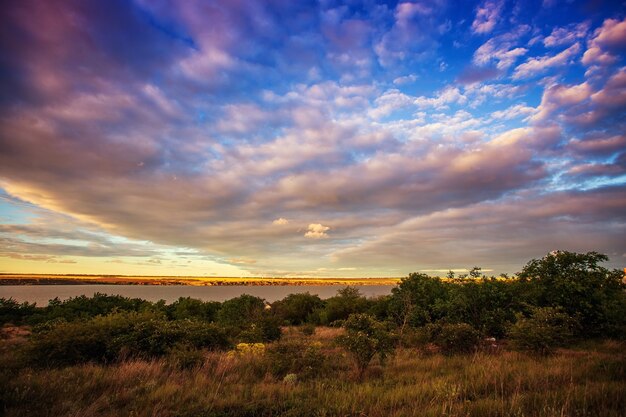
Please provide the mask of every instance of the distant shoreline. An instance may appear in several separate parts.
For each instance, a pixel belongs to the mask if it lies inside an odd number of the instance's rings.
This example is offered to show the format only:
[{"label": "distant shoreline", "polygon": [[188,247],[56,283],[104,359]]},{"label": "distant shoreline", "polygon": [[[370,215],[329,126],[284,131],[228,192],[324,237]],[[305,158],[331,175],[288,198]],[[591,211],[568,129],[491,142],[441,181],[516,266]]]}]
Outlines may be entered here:
[{"label": "distant shoreline", "polygon": [[354,285],[397,285],[402,278],[290,278],[236,277],[203,277],[191,276],[187,277],[171,276],[136,276],[114,275],[88,275],[70,274],[66,275],[44,274],[22,274],[0,273],[0,286],[15,285],[151,285],[169,286],[174,285],[199,286],[298,286],[313,285],[326,286],[339,285],[343,286]]}]

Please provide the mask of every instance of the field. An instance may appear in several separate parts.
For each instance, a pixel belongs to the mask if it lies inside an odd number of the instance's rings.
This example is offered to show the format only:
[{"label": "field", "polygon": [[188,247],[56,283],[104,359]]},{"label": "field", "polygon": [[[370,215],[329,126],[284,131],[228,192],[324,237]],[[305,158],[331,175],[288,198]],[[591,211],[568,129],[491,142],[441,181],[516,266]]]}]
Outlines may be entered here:
[{"label": "field", "polygon": [[395,285],[400,282],[400,278],[321,278],[234,277],[156,276],[103,275],[66,275],[44,274],[0,274],[0,285],[28,285],[103,284],[144,285],[180,285],[203,286],[246,285],[256,286],[261,285],[287,285],[291,286],[308,285],[340,285],[344,286],[367,285]]},{"label": "field", "polygon": [[[624,344],[612,341],[588,342],[575,348],[561,349],[553,356],[537,357],[511,351],[502,347],[469,355],[446,356],[416,348],[400,348],[385,366],[375,364],[359,379],[349,357],[334,345],[333,339],[342,329],[318,327],[314,335],[306,336],[294,327],[284,330],[283,343],[296,342],[320,347],[325,359],[316,371],[317,375],[301,380],[274,376],[263,352],[242,354],[206,352],[197,366],[183,370],[171,356],[151,361],[129,360],[107,365],[87,364],[55,369],[19,369],[6,352],[6,345],[10,339],[5,339],[0,388],[6,417],[29,416],[138,416],[381,416],[623,416],[626,409],[626,361]],[[270,351],[273,344],[265,344],[265,348]]]}]

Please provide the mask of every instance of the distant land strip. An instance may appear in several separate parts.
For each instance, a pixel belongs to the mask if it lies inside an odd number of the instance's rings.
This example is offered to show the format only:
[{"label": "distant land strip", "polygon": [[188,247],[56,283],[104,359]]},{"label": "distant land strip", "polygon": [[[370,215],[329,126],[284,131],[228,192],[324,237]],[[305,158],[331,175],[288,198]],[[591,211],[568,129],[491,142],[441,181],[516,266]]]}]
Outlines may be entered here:
[{"label": "distant land strip", "polygon": [[176,285],[199,286],[232,286],[236,285],[251,286],[296,286],[311,285],[315,286],[336,285],[350,286],[355,285],[397,285],[402,278],[391,277],[383,278],[278,278],[252,277],[203,277],[191,276],[187,277],[177,276],[137,276],[115,275],[81,275],[77,274],[67,275],[45,274],[22,274],[0,273],[0,285],[111,285]]}]

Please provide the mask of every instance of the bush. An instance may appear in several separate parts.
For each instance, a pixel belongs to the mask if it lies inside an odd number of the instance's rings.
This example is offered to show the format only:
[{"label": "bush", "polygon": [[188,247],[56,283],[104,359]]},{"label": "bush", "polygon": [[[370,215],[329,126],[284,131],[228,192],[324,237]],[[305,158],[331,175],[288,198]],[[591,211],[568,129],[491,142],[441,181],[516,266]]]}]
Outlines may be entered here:
[{"label": "bush", "polygon": [[336,338],[338,344],[350,352],[354,357],[360,378],[375,355],[378,355],[381,364],[385,362],[386,357],[393,352],[394,346],[394,336],[386,329],[382,323],[375,320],[372,316],[365,314],[352,314],[343,325],[347,333]]},{"label": "bush", "polygon": [[19,303],[12,298],[0,298],[0,325],[7,323],[11,323],[17,325],[21,324],[25,318],[33,314],[36,310],[36,304],[27,302]]},{"label": "bush", "polygon": [[111,341],[112,350],[118,352],[125,352],[133,356],[149,358],[165,355],[168,351],[178,344],[184,344],[197,349],[204,348],[212,350],[225,348],[229,346],[224,330],[213,325],[197,321],[186,320],[168,321],[160,319],[138,322],[126,333],[118,336]]},{"label": "bush", "polygon": [[324,372],[326,368],[326,358],[320,349],[321,345],[318,343],[308,344],[304,342],[296,340],[292,340],[274,344],[268,348],[266,358],[268,362],[268,368],[271,374],[278,378],[282,378],[290,374],[296,374],[297,378],[303,380],[313,378]]},{"label": "bush", "polygon": [[443,282],[438,278],[429,276],[421,273],[411,273],[407,278],[403,278],[401,282],[397,287],[393,288],[391,298],[388,303],[389,307],[389,316],[399,325],[402,332],[408,326],[419,327],[440,319],[445,311],[442,307],[448,298],[448,290],[450,285]]},{"label": "bush", "polygon": [[164,355],[178,344],[184,344],[196,349],[223,349],[230,346],[224,330],[207,323],[186,320],[170,321],[152,313],[117,313],[106,316],[99,316],[91,319],[71,322],[58,322],[33,337],[28,348],[29,354],[34,364],[46,366],[67,365],[88,362],[108,362],[116,360],[122,355],[150,358]]},{"label": "bush", "polygon": [[281,300],[277,301],[272,304],[272,312],[284,323],[291,325],[299,325],[306,322],[317,321],[317,317],[314,313],[322,307],[323,303],[321,299],[316,295],[312,295],[307,292],[305,293],[295,294],[291,294]]},{"label": "bush", "polygon": [[516,349],[537,354],[545,355],[553,353],[555,348],[563,346],[570,342],[574,334],[574,329],[576,325],[576,321],[563,312],[560,308],[544,307],[542,308],[535,308],[530,318],[519,317],[517,322],[512,326],[509,332],[509,338],[512,345]]},{"label": "bush", "polygon": [[217,315],[218,322],[223,325],[228,326],[245,328],[250,322],[260,318],[264,311],[265,307],[264,299],[246,294],[241,295],[241,296],[225,301],[222,305]]},{"label": "bush", "polygon": [[179,299],[167,307],[168,316],[174,319],[197,319],[211,322],[216,320],[221,304],[218,302],[206,302],[188,297],[180,297]]},{"label": "bush", "polygon": [[614,332],[624,328],[626,323],[626,317],[612,314],[616,307],[622,311],[626,311],[626,298],[624,293],[626,286],[623,282],[623,271],[615,269],[611,271],[599,265],[608,260],[608,256],[594,252],[583,254],[561,251],[553,251],[541,259],[534,259],[527,263],[519,275],[520,280],[525,282],[534,289],[537,306],[559,308],[570,317],[576,317],[580,324],[576,334],[581,337],[618,336]]},{"label": "bush", "polygon": [[322,324],[331,325],[335,322],[346,320],[351,314],[363,313],[367,311],[369,307],[369,301],[361,294],[357,288],[348,286],[342,289],[338,290],[337,295],[326,300],[325,306],[320,313],[320,321]]},{"label": "bush", "polygon": [[236,337],[237,340],[248,343],[266,342],[270,342],[281,339],[281,331],[278,320],[277,318],[267,315],[263,315],[250,324],[247,328],[243,329]]},{"label": "bush", "polygon": [[314,335],[316,327],[314,324],[306,324],[300,327],[300,329],[303,335],[308,336]]},{"label": "bush", "polygon": [[481,338],[480,333],[470,325],[466,323],[447,323],[441,324],[437,323],[426,326],[430,341],[438,346],[444,354],[461,354],[473,352],[480,342]]},{"label": "bush", "polygon": [[200,367],[204,361],[204,353],[203,351],[185,343],[178,343],[168,351],[167,358],[167,362],[177,368],[182,369],[194,369]]}]

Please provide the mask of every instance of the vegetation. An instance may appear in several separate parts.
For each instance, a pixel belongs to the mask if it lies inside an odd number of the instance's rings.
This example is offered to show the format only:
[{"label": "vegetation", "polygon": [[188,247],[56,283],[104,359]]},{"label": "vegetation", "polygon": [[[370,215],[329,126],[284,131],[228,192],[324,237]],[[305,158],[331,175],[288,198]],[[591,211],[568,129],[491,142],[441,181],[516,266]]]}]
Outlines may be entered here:
[{"label": "vegetation", "polygon": [[9,416],[66,415],[191,415],[222,416],[311,415],[440,415],[619,416],[626,407],[626,361],[622,339],[626,333],[626,289],[621,271],[610,271],[599,265],[608,258],[596,253],[553,252],[538,260],[531,260],[516,277],[485,277],[477,266],[467,276],[455,277],[453,273],[445,280],[414,272],[402,280],[389,296],[367,299],[354,287],[345,287],[327,301],[309,293],[293,294],[270,305],[261,298],[245,295],[221,303],[182,298],[170,304],[100,294],[61,301],[55,298],[45,308],[0,298],[0,321],[3,326],[0,342],[0,411]]},{"label": "vegetation", "polygon": [[383,364],[388,355],[393,352],[394,344],[393,338],[389,331],[385,329],[383,324],[377,321],[372,317],[366,314],[352,314],[346,321],[343,326],[346,332],[337,338],[338,344],[346,349],[354,358],[357,366],[359,377],[361,377],[375,355],[379,356],[380,363]]}]

